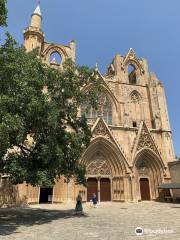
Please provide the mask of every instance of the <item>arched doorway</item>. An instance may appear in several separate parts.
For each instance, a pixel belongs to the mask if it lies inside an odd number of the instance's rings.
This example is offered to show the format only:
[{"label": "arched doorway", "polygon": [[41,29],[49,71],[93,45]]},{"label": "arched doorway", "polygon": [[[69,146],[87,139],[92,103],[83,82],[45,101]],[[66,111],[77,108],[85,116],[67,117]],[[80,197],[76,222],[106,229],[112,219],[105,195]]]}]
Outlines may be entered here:
[{"label": "arched doorway", "polygon": [[[88,183],[93,178],[97,179],[96,182],[96,186],[98,187],[97,192],[98,200],[101,201],[115,201],[113,200],[119,201],[123,201],[125,197],[124,190],[124,178],[121,176],[124,176],[126,171],[126,164],[125,160],[119,151],[114,144],[107,139],[102,136],[96,136],[93,140],[83,156],[81,163],[86,166],[86,175]],[[106,130],[106,126],[104,126],[102,120],[99,120],[99,126],[97,123],[94,133],[104,128],[107,133],[110,133]],[[91,190],[90,186],[87,186],[87,201],[90,201],[93,192],[96,192]],[[88,184],[89,185],[92,183]]]},{"label": "arched doorway", "polygon": [[108,178],[104,178],[100,179],[100,200],[103,201],[111,201],[111,192],[110,179]]},{"label": "arched doorway", "polygon": [[150,200],[150,191],[149,182],[148,178],[141,178],[140,181],[140,188],[141,198],[142,202],[144,200]]},{"label": "arched doorway", "polygon": [[[90,163],[87,167],[87,173],[89,176],[88,180],[87,181],[88,186],[87,187],[87,201],[90,201],[92,197],[93,193],[95,193],[99,201],[111,201],[111,186],[109,177],[111,174],[111,169],[108,163],[108,162],[103,154],[99,152],[97,152],[93,157]],[[93,177],[94,175],[94,179]]]},{"label": "arched doorway", "polygon": [[148,149],[143,149],[145,150],[140,151],[136,157],[134,173],[135,181],[136,182],[135,189],[136,198],[139,200],[144,200],[157,199],[159,196],[158,190],[158,186],[162,183],[163,175],[164,171],[163,166],[160,159],[152,150]]},{"label": "arched doorway", "polygon": [[53,188],[49,187],[42,187],[41,186],[40,191],[39,203],[52,203]]},{"label": "arched doorway", "polygon": [[87,183],[87,201],[90,201],[92,199],[93,193],[95,193],[98,199],[98,182],[96,178],[88,178]]}]

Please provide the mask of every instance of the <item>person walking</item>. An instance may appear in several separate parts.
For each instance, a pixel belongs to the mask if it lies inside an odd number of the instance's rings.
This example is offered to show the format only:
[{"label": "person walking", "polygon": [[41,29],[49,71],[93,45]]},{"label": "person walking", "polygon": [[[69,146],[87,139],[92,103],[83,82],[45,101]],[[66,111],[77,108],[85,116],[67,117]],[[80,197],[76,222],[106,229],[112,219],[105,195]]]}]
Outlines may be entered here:
[{"label": "person walking", "polygon": [[95,193],[93,193],[92,200],[94,208],[95,207],[97,207],[97,198]]},{"label": "person walking", "polygon": [[76,199],[76,205],[75,210],[75,214],[83,214],[82,200],[81,194],[79,193]]}]

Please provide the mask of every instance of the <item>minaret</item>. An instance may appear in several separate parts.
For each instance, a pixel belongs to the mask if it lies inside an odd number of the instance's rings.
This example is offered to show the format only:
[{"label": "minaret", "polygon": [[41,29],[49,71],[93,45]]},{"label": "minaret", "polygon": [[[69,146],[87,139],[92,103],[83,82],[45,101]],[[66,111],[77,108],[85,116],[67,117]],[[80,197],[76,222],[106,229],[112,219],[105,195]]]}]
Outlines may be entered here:
[{"label": "minaret", "polygon": [[42,25],[42,17],[39,3],[35,10],[31,16],[31,21],[30,26],[25,29],[24,34],[24,45],[27,51],[31,51],[31,50],[36,48],[38,47],[41,52],[41,50],[44,40],[44,34],[41,29]]}]

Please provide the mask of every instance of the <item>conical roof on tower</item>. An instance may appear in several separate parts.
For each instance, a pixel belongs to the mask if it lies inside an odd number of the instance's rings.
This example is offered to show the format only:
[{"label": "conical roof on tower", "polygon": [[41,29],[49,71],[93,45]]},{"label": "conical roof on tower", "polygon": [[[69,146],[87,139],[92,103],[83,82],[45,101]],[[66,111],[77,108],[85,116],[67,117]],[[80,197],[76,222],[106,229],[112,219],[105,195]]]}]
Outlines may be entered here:
[{"label": "conical roof on tower", "polygon": [[35,9],[33,14],[37,14],[41,16],[42,16],[40,6],[40,4],[38,4],[36,8],[37,9]]}]

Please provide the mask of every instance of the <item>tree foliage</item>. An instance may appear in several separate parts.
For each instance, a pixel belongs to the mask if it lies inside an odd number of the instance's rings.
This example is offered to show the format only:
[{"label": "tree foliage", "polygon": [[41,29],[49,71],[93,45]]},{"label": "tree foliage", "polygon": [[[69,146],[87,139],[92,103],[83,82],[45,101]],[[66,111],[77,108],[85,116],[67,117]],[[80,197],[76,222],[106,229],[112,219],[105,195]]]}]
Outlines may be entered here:
[{"label": "tree foliage", "polygon": [[0,26],[6,26],[7,12],[6,3],[8,2],[5,0],[0,0]]},{"label": "tree foliage", "polygon": [[[84,149],[90,144],[91,132],[87,124],[85,117],[78,117],[78,108],[85,103],[94,107],[97,105],[97,96],[99,89],[98,82],[94,75],[94,71],[85,66],[81,67],[69,60],[64,65],[61,71],[49,67],[41,62],[37,55],[38,50],[27,53],[23,47],[19,47],[11,36],[7,33],[7,38],[5,44],[0,47],[0,148],[0,172],[8,174],[13,183],[21,183],[25,181],[33,185],[49,185],[53,184],[56,177],[63,175],[68,178],[75,177],[78,183],[85,183],[85,167],[79,164],[80,157]],[[93,86],[88,92],[82,91],[82,87]]]}]

